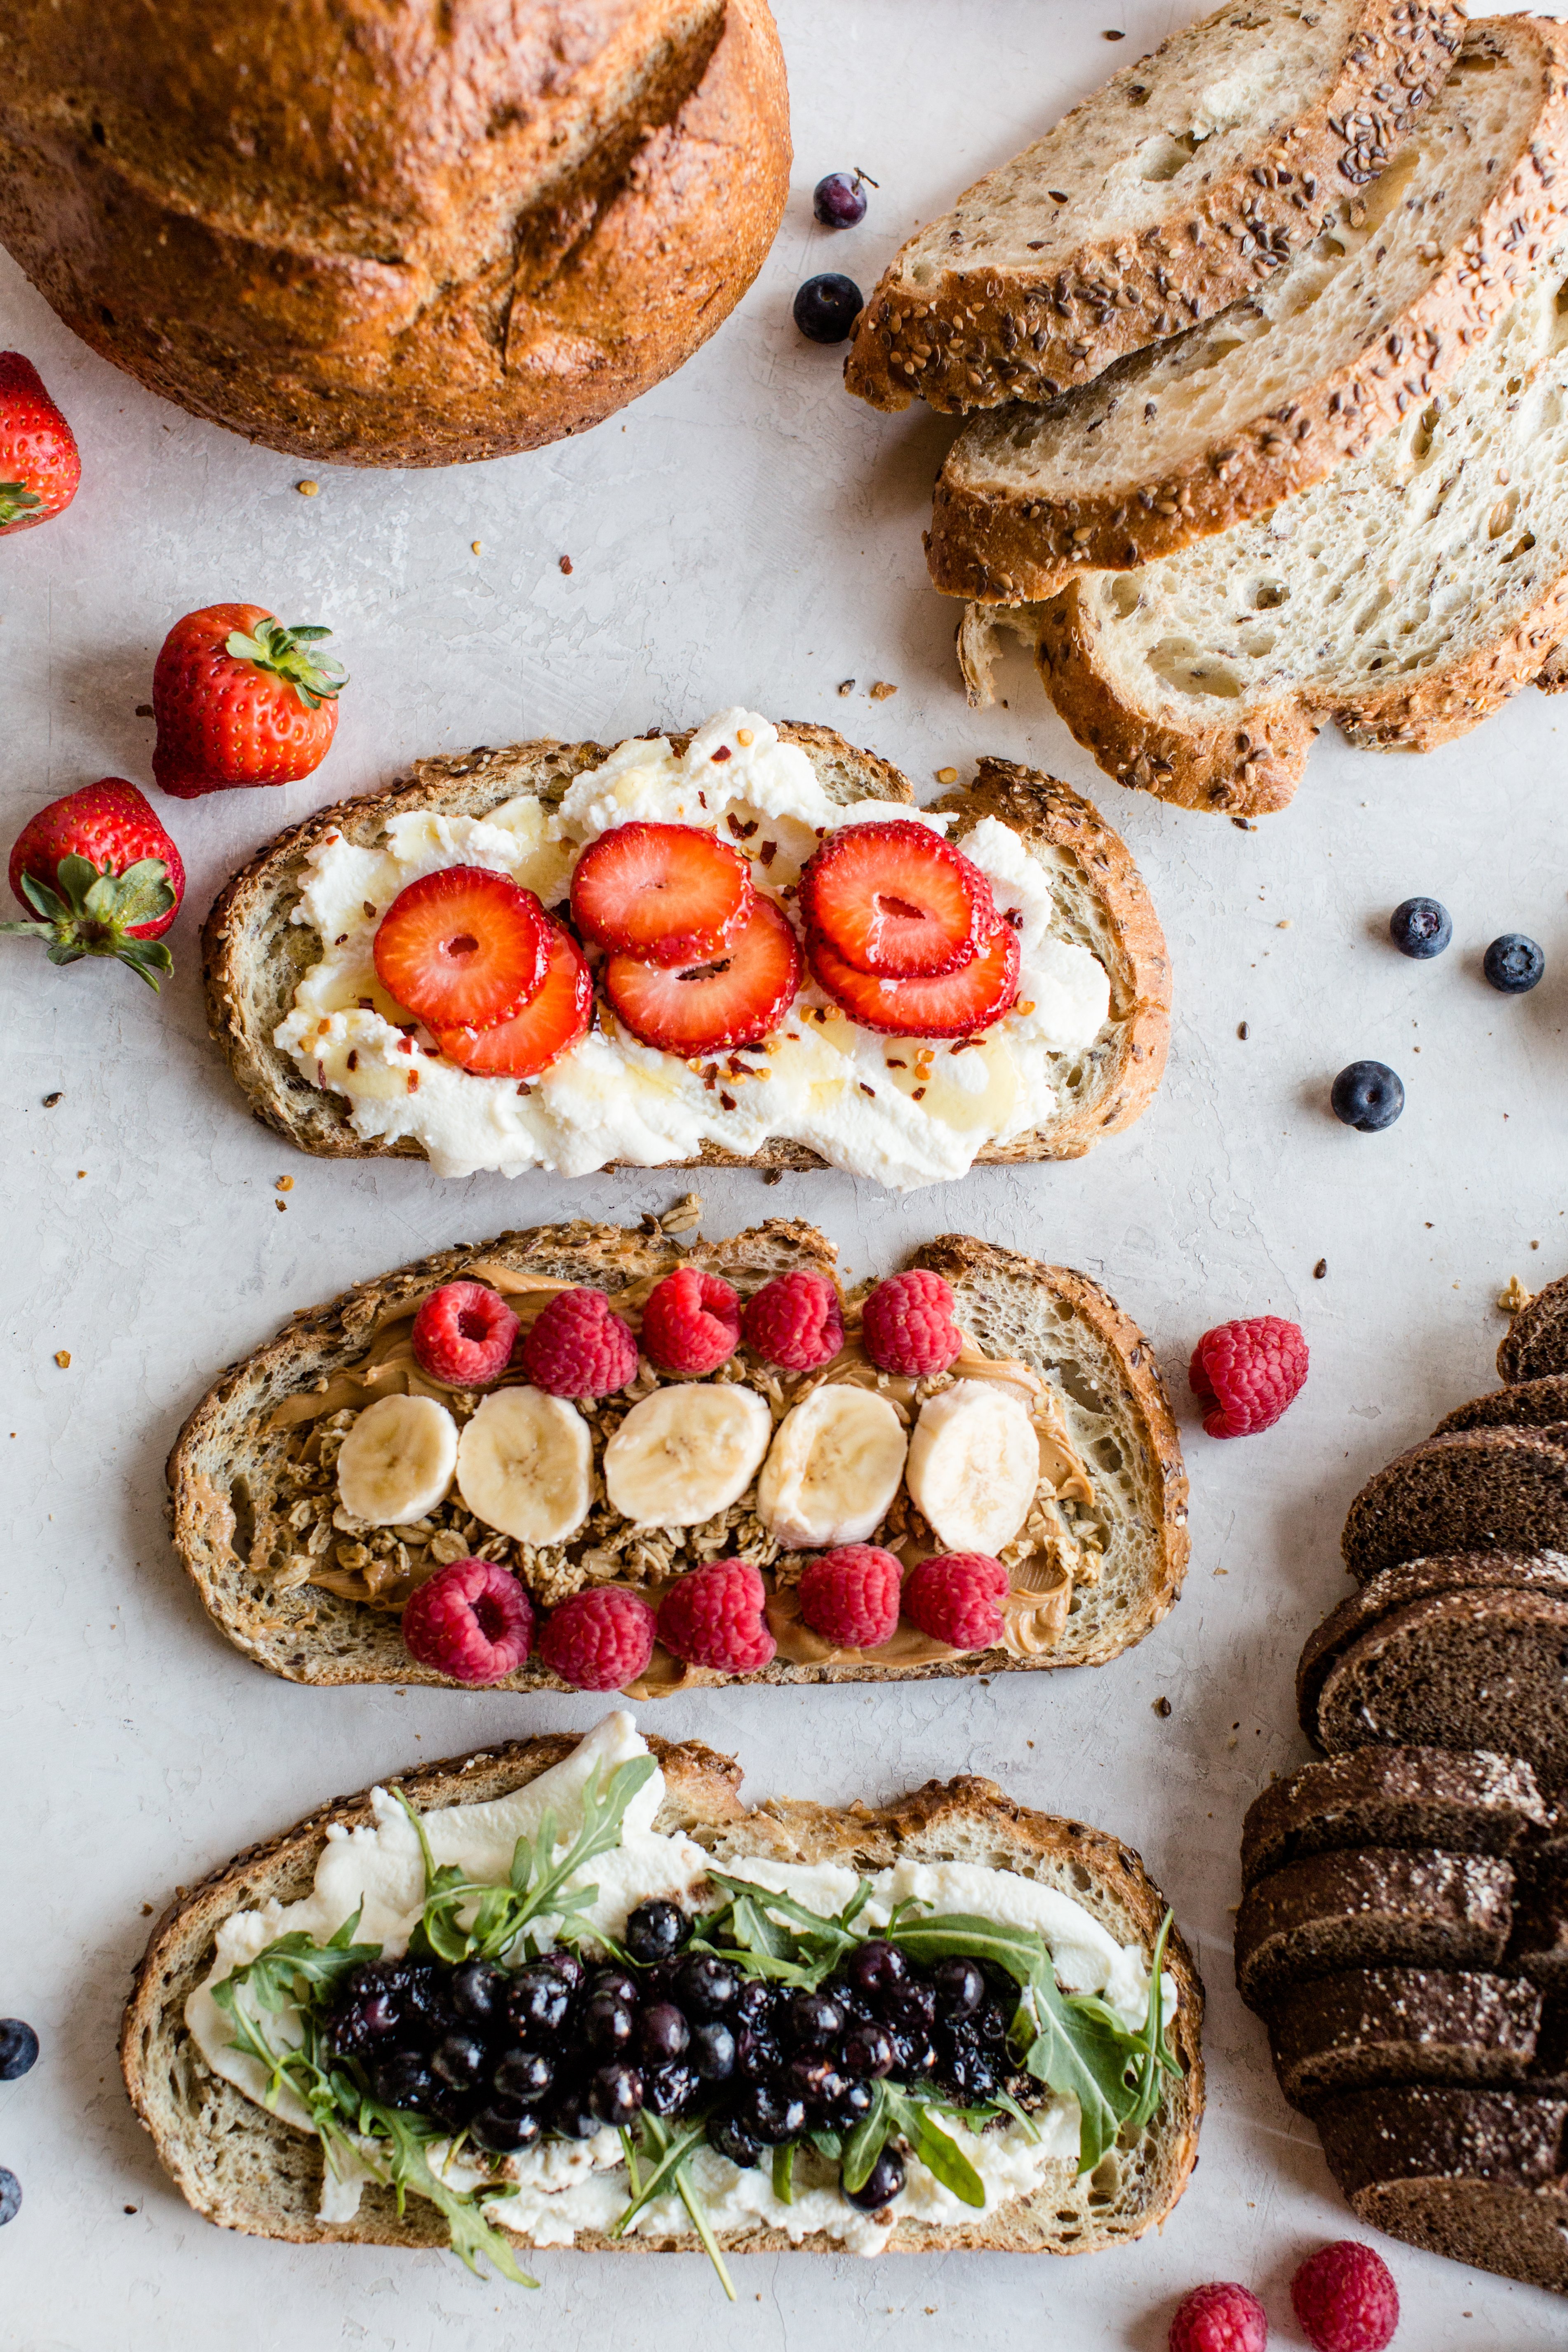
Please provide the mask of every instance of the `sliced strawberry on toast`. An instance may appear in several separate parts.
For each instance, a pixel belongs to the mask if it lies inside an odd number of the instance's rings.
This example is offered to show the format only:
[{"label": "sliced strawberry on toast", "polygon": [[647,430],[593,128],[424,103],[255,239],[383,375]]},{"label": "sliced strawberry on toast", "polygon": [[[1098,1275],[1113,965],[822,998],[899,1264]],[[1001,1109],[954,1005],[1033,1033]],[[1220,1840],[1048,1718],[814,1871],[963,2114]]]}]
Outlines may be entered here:
[{"label": "sliced strawberry on toast", "polygon": [[374,958],[378,976],[392,996],[432,1028],[484,1027],[509,1017],[531,1001],[544,982],[550,945],[547,919],[537,896],[494,869],[460,866],[436,871],[411,883],[394,898],[374,936]]},{"label": "sliced strawberry on toast", "polygon": [[987,877],[963,853],[927,825],[905,819],[846,826],[828,836],[812,856],[800,877],[800,907],[806,927],[825,937],[843,961],[860,971],[886,978],[931,976],[954,971],[967,963],[989,937],[997,919]]},{"label": "sliced strawberry on toast", "polygon": [[587,847],[577,863],[571,884],[571,908],[579,929],[608,950],[626,952],[663,966],[687,965],[718,954],[751,910],[754,895],[749,863],[736,849],[699,826],[637,821],[614,827]]},{"label": "sliced strawberry on toast", "polygon": [[1001,920],[976,953],[955,971],[931,977],[886,979],[861,972],[847,962],[820,933],[807,933],[806,953],[813,977],[854,1023],[879,1033],[932,1039],[969,1036],[984,1029],[1009,1011],[1018,993],[1020,957],[1017,936],[1009,923]]},{"label": "sliced strawberry on toast", "polygon": [[681,967],[663,965],[619,952],[608,956],[602,973],[604,992],[616,1014],[641,1043],[690,1059],[714,1051],[758,1044],[774,1029],[797,993],[803,973],[800,950],[788,919],[772,899],[758,896],[747,919],[725,943],[719,955]]},{"label": "sliced strawberry on toast", "polygon": [[587,1034],[592,1019],[593,979],[581,948],[564,926],[546,916],[547,951],[544,982],[521,1010],[487,1027],[432,1028],[442,1053],[471,1074],[527,1079],[538,1074]]}]

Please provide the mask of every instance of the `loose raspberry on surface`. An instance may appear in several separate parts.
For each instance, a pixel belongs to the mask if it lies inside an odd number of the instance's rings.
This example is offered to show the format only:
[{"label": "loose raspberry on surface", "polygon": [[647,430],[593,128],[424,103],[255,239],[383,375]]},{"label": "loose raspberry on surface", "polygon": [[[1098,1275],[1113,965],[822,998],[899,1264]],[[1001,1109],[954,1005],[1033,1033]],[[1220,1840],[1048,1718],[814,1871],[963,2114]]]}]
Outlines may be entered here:
[{"label": "loose raspberry on surface", "polygon": [[415,1591],[403,1610],[402,1631],[405,1644],[414,1660],[463,1684],[474,1685],[493,1685],[524,1664],[531,1649],[534,1620],[531,1604],[517,1580],[496,1563],[470,1558],[449,1563]]},{"label": "loose raspberry on surface", "polygon": [[1373,2248],[1358,2242],[1342,2241],[1324,2246],[1301,2264],[1291,2283],[1291,2303],[1298,2320],[1315,2352],[1383,2352],[1394,2336],[1400,2316],[1398,2291],[1387,2265]]},{"label": "loose raspberry on surface", "polygon": [[742,1318],[742,1334],[749,1348],[763,1361],[795,1370],[812,1370],[831,1360],[843,1347],[842,1306],[837,1287],[826,1276],[799,1269],[769,1281],[747,1303]]},{"label": "loose raspberry on surface", "polygon": [[934,1556],[918,1563],[904,1581],[901,1597],[903,1612],[926,1635],[962,1652],[993,1647],[1002,1640],[1005,1623],[999,1604],[1010,1587],[1007,1572],[994,1558],[976,1553],[954,1553]]},{"label": "loose raspberry on surface", "polygon": [[571,906],[578,929],[607,950],[625,951],[663,966],[685,964],[717,955],[752,909],[754,893],[749,863],[739,851],[703,828],[686,824],[634,821],[610,829],[584,850],[571,878]]},{"label": "loose raspberry on surface", "polygon": [[519,1327],[518,1318],[499,1293],[479,1282],[459,1281],[443,1285],[423,1301],[415,1318],[410,1339],[416,1362],[428,1378],[455,1388],[478,1388],[492,1384],[507,1368]]},{"label": "loose raspberry on surface", "polygon": [[436,1030],[469,1026],[482,1029],[519,1013],[542,988],[548,968],[550,935],[539,899],[504,874],[486,867],[457,866],[422,876],[397,894],[379,924],[372,949],[377,975],[396,1001]]},{"label": "loose raspberry on surface", "polygon": [[856,1544],[840,1546],[811,1561],[803,1572],[798,1590],[802,1620],[810,1630],[839,1648],[875,1649],[889,1640],[896,1630],[900,1613],[901,1566],[895,1555],[881,1547]]},{"label": "loose raspberry on surface", "polygon": [[846,826],[828,835],[808,862],[799,884],[799,907],[807,929],[821,933],[847,964],[863,972],[892,979],[948,973],[971,961],[996,925],[990,882],[968,857],[929,826],[907,818]]},{"label": "loose raspberry on surface", "polygon": [[746,1675],[759,1671],[772,1662],[777,1647],[764,1618],[765,1590],[760,1571],[749,1562],[720,1560],[679,1577],[665,1593],[658,1612],[658,1639],[674,1656],[690,1664],[731,1675]]},{"label": "loose raspberry on surface", "polygon": [[593,980],[581,947],[563,925],[545,915],[546,961],[543,980],[536,993],[516,1013],[489,1026],[432,1027],[442,1054],[473,1075],[525,1080],[538,1075],[587,1034],[592,1022]]},{"label": "loose raspberry on surface", "polygon": [[1191,1390],[1206,1406],[1203,1425],[1209,1435],[1224,1439],[1261,1432],[1278,1422],[1305,1383],[1309,1366],[1308,1346],[1299,1327],[1275,1316],[1229,1321],[1205,1333],[1194,1350],[1189,1373]]},{"label": "loose raspberry on surface", "polygon": [[972,1036],[1005,1014],[1017,998],[1020,966],[1019,939],[1010,924],[1001,920],[970,960],[952,971],[932,977],[880,978],[856,970],[821,933],[807,932],[806,957],[814,979],[854,1023],[877,1033],[934,1039]]},{"label": "loose raspberry on surface", "polygon": [[872,1363],[889,1373],[917,1378],[947,1370],[962,1350],[963,1336],[952,1319],[955,1302],[948,1282],[929,1270],[914,1269],[885,1279],[868,1295],[862,1310],[862,1339]]},{"label": "loose raspberry on surface", "polygon": [[740,1339],[741,1308],[737,1292],[718,1276],[684,1265],[657,1283],[644,1308],[641,1335],[642,1348],[657,1369],[678,1375],[693,1376],[710,1372],[734,1354]]},{"label": "loose raspberry on surface", "polygon": [[1237,2283],[1213,2283],[1195,2288],[1184,2299],[1173,2320],[1168,2339],[1169,2352],[1267,2352],[1268,2335],[1267,2316],[1261,2302],[1246,2287]]},{"label": "loose raspberry on surface", "polygon": [[637,1367],[637,1342],[627,1323],[612,1310],[604,1293],[591,1288],[574,1287],[562,1291],[548,1301],[520,1345],[519,1360],[531,1384],[555,1396],[596,1399],[622,1390],[635,1378]]},{"label": "loose raspberry on surface", "polygon": [[787,919],[771,898],[760,897],[715,955],[696,958],[685,965],[666,965],[616,950],[607,957],[602,973],[604,993],[612,1010],[634,1037],[646,1045],[692,1059],[707,1054],[762,1044],[776,1028],[799,990],[803,968],[799,946]]},{"label": "loose raspberry on surface", "polygon": [[656,1636],[655,1612],[646,1601],[625,1590],[607,1586],[582,1590],[551,1612],[545,1622],[539,1647],[541,1661],[562,1679],[583,1690],[596,1691],[623,1688],[645,1672],[651,1657]]}]

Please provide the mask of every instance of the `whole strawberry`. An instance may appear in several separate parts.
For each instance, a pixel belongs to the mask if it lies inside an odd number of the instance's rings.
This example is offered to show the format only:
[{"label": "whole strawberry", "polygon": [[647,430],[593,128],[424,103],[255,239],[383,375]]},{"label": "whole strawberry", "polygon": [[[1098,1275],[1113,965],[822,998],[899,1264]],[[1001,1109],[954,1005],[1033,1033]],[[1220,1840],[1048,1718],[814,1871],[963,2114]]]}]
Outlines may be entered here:
[{"label": "whole strawberry", "polygon": [[321,626],[286,627],[261,606],[224,604],[187,614],[170,631],[155,664],[153,696],[157,731],[153,764],[156,782],[172,796],[192,798],[220,790],[298,781],[314,772],[331,745],[337,720],[336,697],[346,679],[339,663],[316,648],[331,632]]},{"label": "whole strawberry", "polygon": [[157,991],[159,974],[173,971],[172,957],[161,939],[176,917],[186,882],[179,851],[141,790],[124,779],[107,778],[47,804],[30,819],[10,851],[9,887],[36,919],[0,925],[0,932],[44,938],[50,961],[65,965],[87,956],[114,956],[127,964]]},{"label": "whole strawberry", "polygon": [[70,503],[79,484],[79,453],[69,425],[47,393],[34,365],[18,352],[0,352],[0,535],[30,528],[53,518]]}]

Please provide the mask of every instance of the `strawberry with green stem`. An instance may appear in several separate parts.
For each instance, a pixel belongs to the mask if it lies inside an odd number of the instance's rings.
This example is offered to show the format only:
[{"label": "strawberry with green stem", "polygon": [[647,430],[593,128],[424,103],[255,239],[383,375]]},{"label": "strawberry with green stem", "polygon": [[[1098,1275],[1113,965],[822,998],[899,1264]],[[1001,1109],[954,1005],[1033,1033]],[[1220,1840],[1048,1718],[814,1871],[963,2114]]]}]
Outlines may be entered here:
[{"label": "strawberry with green stem", "polygon": [[331,745],[337,721],[337,697],[346,679],[341,665],[319,647],[331,632],[323,626],[286,626],[262,607],[231,603],[188,614],[169,632],[155,666],[152,697],[158,731],[152,765],[160,788],[175,797],[193,798],[219,790],[299,781],[314,772]]},{"label": "strawberry with green stem", "polygon": [[73,434],[30,361],[17,352],[0,352],[0,536],[19,531],[50,520],[70,503],[80,480],[80,458]]},{"label": "strawberry with green stem", "polygon": [[9,865],[10,889],[35,919],[0,924],[0,933],[43,938],[51,961],[63,966],[89,956],[118,958],[157,990],[160,975],[173,971],[172,957],[161,940],[177,915],[186,881],[179,850],[141,791],[123,778],[106,778],[47,804],[30,819],[12,848]]}]

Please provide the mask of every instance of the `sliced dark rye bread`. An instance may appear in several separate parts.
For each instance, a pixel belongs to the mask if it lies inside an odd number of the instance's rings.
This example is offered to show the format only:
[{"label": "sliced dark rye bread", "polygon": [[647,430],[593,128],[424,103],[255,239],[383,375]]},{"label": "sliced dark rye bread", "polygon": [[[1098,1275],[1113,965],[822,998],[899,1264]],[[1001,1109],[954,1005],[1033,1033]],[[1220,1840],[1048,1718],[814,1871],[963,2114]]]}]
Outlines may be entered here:
[{"label": "sliced dark rye bread", "polygon": [[1351,1853],[1323,1853],[1287,1865],[1247,1891],[1238,1910],[1235,1945],[1237,1985],[1246,2004],[1267,2014],[1289,1987],[1354,1968],[1495,1969],[1509,1943],[1514,1876],[1510,1864],[1493,1856],[1377,1848]]},{"label": "sliced dark rye bread", "polygon": [[1489,1427],[1511,1427],[1550,1430],[1560,1425],[1568,1427],[1568,1372],[1531,1380],[1487,1392],[1454,1409],[1438,1423],[1432,1434],[1438,1437],[1453,1432]]},{"label": "sliced dark rye bread", "polygon": [[1315,2116],[1330,2169],[1361,2221],[1406,2242],[1500,2274],[1561,2292],[1568,2289],[1568,2100],[1530,2094],[1413,2086],[1357,2091],[1323,2104]]},{"label": "sliced dark rye bread", "polygon": [[1527,1979],[1487,1972],[1392,1968],[1352,1970],[1289,1988],[1268,2017],[1270,2050],[1280,2088],[1289,2103],[1309,2113],[1325,2098],[1381,2084],[1441,2083],[1512,2087],[1522,2084],[1536,2056],[1542,2008],[1542,1992]]},{"label": "sliced dark rye bread", "polygon": [[1509,1951],[1509,1963],[1547,1992],[1568,2003],[1568,1857],[1558,1851],[1523,1859],[1517,1874],[1513,1927]]},{"label": "sliced dark rye bread", "polygon": [[1441,1554],[1503,1549],[1522,1553],[1568,1549],[1568,1445],[1535,1429],[1496,1428],[1456,1432],[1428,1440],[1399,1455],[1367,1482],[1350,1506],[1341,1542],[1346,1565],[1360,1582],[1396,1562]]},{"label": "sliced dark rye bread", "polygon": [[1289,1864],[1326,1851],[1373,1847],[1484,1853],[1510,1858],[1532,1829],[1544,1829],[1552,1817],[1541,1798],[1531,1767],[1521,1759],[1482,1752],[1421,1748],[1369,1748],[1308,1765],[1270,1785],[1253,1801],[1244,1821],[1242,1881],[1247,1889]]},{"label": "sliced dark rye bread", "polygon": [[1496,1353],[1499,1376],[1507,1383],[1517,1384],[1551,1375],[1568,1372],[1568,1276],[1548,1284],[1515,1316]]},{"label": "sliced dark rye bread", "polygon": [[[1340,1603],[1308,1638],[1298,1668],[1297,1693],[1300,1719],[1310,1738],[1317,1742],[1317,1706],[1325,1679],[1345,1654],[1379,1621],[1426,1596],[1468,1591],[1526,1590],[1568,1598],[1568,1555],[1495,1552],[1437,1556],[1410,1560],[1381,1570]],[[1500,1733],[1474,1744],[1510,1753]],[[1444,1746],[1456,1744],[1446,1728],[1439,1736]]]}]

